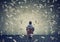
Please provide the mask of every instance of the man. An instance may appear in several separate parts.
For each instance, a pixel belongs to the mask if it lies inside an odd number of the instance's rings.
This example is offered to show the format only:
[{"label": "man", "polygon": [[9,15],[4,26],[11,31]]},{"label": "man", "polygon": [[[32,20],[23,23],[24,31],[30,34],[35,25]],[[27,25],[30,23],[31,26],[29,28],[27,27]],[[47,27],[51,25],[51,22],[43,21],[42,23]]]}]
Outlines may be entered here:
[{"label": "man", "polygon": [[29,38],[32,38],[34,30],[34,26],[33,28],[32,23],[33,22],[29,21],[29,25],[26,27],[27,35]]}]

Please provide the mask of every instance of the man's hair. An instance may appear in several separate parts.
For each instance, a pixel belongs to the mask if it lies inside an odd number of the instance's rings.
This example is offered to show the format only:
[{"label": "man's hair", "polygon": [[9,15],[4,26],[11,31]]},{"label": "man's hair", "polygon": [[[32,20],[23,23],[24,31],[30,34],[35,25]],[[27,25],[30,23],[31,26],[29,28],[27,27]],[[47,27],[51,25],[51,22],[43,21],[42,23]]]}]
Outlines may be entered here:
[{"label": "man's hair", "polygon": [[29,20],[29,24],[32,24],[31,20],[30,22]]}]

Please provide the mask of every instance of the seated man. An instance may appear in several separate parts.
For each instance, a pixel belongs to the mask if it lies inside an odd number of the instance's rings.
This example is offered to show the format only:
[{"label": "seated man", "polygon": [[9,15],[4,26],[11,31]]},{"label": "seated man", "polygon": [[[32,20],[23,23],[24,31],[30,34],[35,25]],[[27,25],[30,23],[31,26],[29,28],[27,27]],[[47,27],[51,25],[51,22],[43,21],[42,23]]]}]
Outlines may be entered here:
[{"label": "seated man", "polygon": [[32,35],[34,31],[34,26],[33,28],[32,23],[33,22],[29,21],[29,25],[26,27],[27,35],[29,38],[32,38],[33,35]]}]

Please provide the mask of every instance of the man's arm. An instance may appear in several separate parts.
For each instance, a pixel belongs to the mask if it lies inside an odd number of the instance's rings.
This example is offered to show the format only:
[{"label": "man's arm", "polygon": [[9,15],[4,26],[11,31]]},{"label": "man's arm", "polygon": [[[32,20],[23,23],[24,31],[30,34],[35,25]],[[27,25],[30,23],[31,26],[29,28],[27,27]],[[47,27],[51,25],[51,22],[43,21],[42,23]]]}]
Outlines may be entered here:
[{"label": "man's arm", "polygon": [[34,32],[34,28],[33,26],[33,30]]}]

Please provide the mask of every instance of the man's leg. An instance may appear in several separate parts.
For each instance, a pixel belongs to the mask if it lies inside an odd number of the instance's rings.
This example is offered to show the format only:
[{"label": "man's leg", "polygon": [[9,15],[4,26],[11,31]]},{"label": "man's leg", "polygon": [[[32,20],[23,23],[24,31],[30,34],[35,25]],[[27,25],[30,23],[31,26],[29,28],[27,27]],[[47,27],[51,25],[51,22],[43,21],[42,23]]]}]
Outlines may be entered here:
[{"label": "man's leg", "polygon": [[31,39],[33,38],[33,34],[29,34],[31,35],[27,36]]}]

